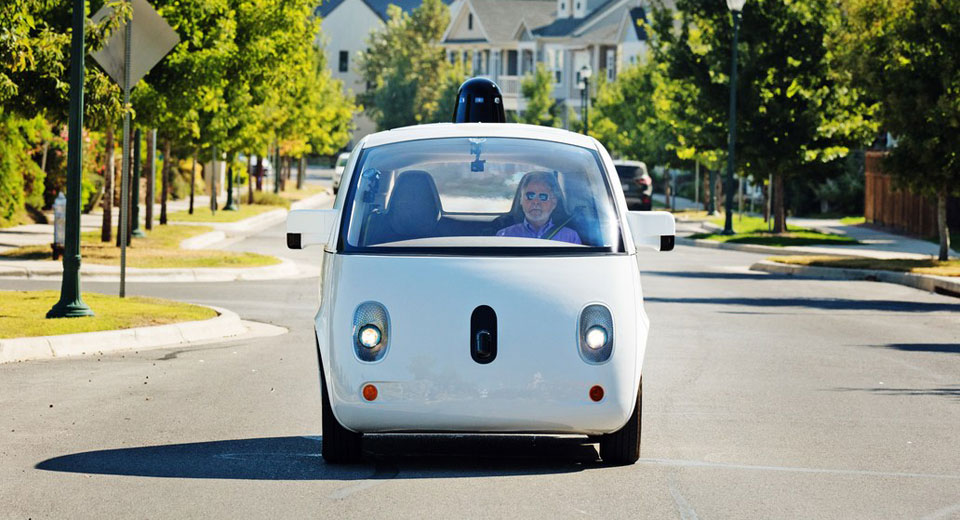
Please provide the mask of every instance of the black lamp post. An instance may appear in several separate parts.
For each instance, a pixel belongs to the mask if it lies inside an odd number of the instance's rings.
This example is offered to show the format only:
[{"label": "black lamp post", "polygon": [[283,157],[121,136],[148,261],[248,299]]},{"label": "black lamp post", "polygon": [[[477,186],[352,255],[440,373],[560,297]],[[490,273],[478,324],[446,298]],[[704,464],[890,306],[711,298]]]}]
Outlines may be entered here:
[{"label": "black lamp post", "polygon": [[583,81],[583,99],[584,119],[583,117],[584,125],[584,134],[588,136],[589,130],[589,80],[592,75],[592,68],[588,65],[584,65],[579,71],[581,80]]},{"label": "black lamp post", "polygon": [[93,312],[81,298],[79,269],[81,264],[80,243],[80,199],[82,159],[81,148],[83,121],[84,40],[85,4],[84,0],[74,0],[73,5],[70,80],[70,104],[68,128],[68,143],[65,242],[63,261],[63,271],[60,300],[48,311],[46,318],[53,318],[92,316]]},{"label": "black lamp post", "polygon": [[742,10],[746,0],[726,0],[727,5],[732,14],[734,31],[733,36],[730,85],[730,115],[728,149],[728,165],[725,186],[725,222],[723,235],[734,235],[732,216],[734,185],[733,181],[735,162],[736,122],[736,95],[737,73],[737,58],[738,36]]}]

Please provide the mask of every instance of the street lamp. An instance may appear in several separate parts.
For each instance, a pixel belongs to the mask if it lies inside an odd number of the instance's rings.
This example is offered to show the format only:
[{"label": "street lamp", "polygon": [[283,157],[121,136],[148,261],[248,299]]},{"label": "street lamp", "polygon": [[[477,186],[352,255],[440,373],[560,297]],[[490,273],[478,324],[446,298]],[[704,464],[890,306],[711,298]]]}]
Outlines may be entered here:
[{"label": "street lamp", "polygon": [[733,194],[733,180],[735,161],[736,121],[736,93],[737,71],[737,54],[739,27],[741,20],[741,13],[746,0],[726,0],[727,5],[732,14],[734,31],[733,36],[730,87],[730,116],[728,146],[728,165],[725,186],[725,222],[723,235],[734,235],[732,220]]},{"label": "street lamp", "polygon": [[588,136],[589,130],[589,80],[592,75],[592,70],[589,65],[585,65],[578,71],[583,82],[583,93],[584,102],[583,100],[584,116],[584,134]]}]

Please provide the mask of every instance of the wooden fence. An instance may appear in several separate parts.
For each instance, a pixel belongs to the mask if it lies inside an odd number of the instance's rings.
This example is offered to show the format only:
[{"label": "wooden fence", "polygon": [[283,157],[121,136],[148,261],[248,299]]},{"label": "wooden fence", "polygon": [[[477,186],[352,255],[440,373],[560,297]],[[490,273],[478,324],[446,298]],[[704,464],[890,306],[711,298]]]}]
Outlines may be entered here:
[{"label": "wooden fence", "polygon": [[894,188],[893,178],[882,172],[881,164],[884,152],[868,151],[865,157],[865,216],[866,222],[926,237],[937,236],[936,200],[915,195],[907,190]]}]

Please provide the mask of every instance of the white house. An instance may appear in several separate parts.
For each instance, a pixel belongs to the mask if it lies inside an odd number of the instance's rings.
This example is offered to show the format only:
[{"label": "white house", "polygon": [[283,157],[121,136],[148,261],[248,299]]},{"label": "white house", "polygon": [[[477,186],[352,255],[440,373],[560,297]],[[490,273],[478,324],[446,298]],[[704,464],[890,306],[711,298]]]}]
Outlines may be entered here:
[{"label": "white house", "polygon": [[[387,7],[391,4],[396,5],[408,13],[420,5],[422,0],[325,0],[314,12],[322,18],[321,31],[328,65],[334,78],[343,81],[344,89],[357,94],[366,91],[366,86],[359,72],[357,60],[366,47],[371,31],[382,29],[388,20]],[[357,115],[354,121],[356,126],[349,148],[364,136],[377,130],[374,122],[362,113]],[[452,0],[443,0],[449,5]]]},{"label": "white house", "polygon": [[582,87],[578,72],[588,64],[593,72],[592,86],[600,73],[612,81],[620,69],[646,54],[647,34],[636,22],[646,18],[645,0],[461,0],[442,41],[451,62],[460,59],[472,65],[473,74],[488,77],[497,82],[504,94],[504,105],[507,110],[523,111],[525,103],[520,93],[520,81],[524,75],[532,73],[538,63],[543,63],[554,75],[554,97],[576,110],[580,108]]}]

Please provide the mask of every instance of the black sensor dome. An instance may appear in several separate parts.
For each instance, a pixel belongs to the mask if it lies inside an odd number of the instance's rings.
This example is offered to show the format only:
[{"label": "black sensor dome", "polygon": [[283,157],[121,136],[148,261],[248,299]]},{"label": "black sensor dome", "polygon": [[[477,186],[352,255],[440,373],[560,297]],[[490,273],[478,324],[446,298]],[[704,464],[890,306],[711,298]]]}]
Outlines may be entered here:
[{"label": "black sensor dome", "polygon": [[462,83],[458,91],[456,104],[453,115],[453,123],[479,122],[490,123],[502,123],[506,122],[501,91],[494,81],[484,78],[471,78]]}]

